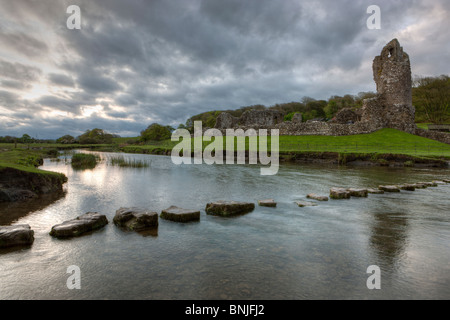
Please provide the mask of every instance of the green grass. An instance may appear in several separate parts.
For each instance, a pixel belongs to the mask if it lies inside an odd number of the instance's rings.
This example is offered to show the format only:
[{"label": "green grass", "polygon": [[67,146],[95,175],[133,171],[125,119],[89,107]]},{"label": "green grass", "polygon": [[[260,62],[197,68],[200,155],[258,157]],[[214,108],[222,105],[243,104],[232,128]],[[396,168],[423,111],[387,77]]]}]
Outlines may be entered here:
[{"label": "green grass", "polygon": [[42,164],[43,158],[48,157],[48,151],[53,149],[52,148],[44,150],[14,149],[14,144],[12,144],[12,147],[5,147],[2,143],[0,146],[0,169],[7,168],[11,168],[19,170],[26,172],[56,177],[64,180],[66,179],[64,175],[59,173],[51,172],[38,169],[37,167]]},{"label": "green grass", "polygon": [[98,157],[92,154],[88,154],[79,153],[72,155],[72,159],[71,163],[73,168],[78,169],[91,169],[95,167],[97,163],[98,159]]},{"label": "green grass", "polygon": [[[287,153],[312,152],[333,152],[345,154],[394,154],[436,158],[450,158],[450,145],[433,140],[417,136],[393,129],[383,129],[372,133],[347,136],[325,136],[315,135],[293,136],[279,136],[279,150],[280,154]],[[169,154],[173,147],[179,143],[167,140],[156,142],[150,142],[145,145],[128,145],[120,148],[122,151],[132,153],[150,153]],[[246,139],[246,143],[245,150],[249,149],[248,139]],[[203,148],[212,142],[207,142],[203,141]],[[191,152],[193,151],[194,142],[192,138]],[[270,151],[270,137],[268,137],[268,147]]]},{"label": "green grass", "polygon": [[110,165],[115,166],[121,167],[140,168],[145,168],[149,167],[151,162],[147,161],[140,160],[134,159],[126,159],[122,156],[116,156],[114,157],[110,157],[109,160]]}]

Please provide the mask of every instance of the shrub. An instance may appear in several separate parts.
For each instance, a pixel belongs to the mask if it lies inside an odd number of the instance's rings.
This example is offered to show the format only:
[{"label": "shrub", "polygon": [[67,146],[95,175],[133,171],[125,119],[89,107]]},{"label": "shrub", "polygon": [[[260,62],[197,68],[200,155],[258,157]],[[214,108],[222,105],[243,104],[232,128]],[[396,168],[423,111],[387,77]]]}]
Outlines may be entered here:
[{"label": "shrub", "polygon": [[91,130],[87,130],[84,134],[80,135],[78,138],[80,144],[111,144],[114,136],[113,135],[108,133],[101,129],[96,128],[96,129]]},{"label": "shrub", "polygon": [[95,167],[97,163],[98,157],[92,154],[86,154],[78,153],[72,156],[72,167],[75,169],[91,169]]},{"label": "shrub", "polygon": [[170,139],[173,128],[169,126],[165,126],[155,123],[153,124],[152,124],[146,129],[141,132],[141,135],[140,140],[145,142],[148,141],[159,141],[163,140]]}]

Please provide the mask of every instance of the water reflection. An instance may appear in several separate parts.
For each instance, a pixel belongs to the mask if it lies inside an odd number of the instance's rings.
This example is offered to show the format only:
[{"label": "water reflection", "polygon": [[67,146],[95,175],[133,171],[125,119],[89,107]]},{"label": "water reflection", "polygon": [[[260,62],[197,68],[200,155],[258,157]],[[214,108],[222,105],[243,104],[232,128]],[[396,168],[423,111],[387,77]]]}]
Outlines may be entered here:
[{"label": "water reflection", "polygon": [[389,212],[373,212],[373,221],[371,229],[370,244],[376,255],[379,259],[376,261],[381,261],[383,266],[389,268],[390,270],[394,270],[404,255],[406,246],[408,241],[408,234],[409,228],[408,215],[403,212],[387,213]]},{"label": "water reflection", "polygon": [[[25,216],[18,216],[13,222],[30,224],[35,232],[35,241],[31,249],[21,249],[10,254],[0,255],[1,275],[0,298],[119,299],[240,299],[364,298],[450,298],[449,271],[450,218],[448,212],[450,185],[396,194],[370,195],[366,198],[326,201],[315,207],[299,208],[292,201],[305,198],[308,193],[328,195],[330,187],[373,187],[386,184],[436,180],[448,176],[449,171],[421,169],[364,168],[306,165],[293,166],[283,165],[276,176],[260,176],[259,166],[225,165],[173,165],[170,157],[143,155],[126,155],[127,158],[151,162],[151,167],[144,169],[113,167],[103,160],[92,170],[76,171],[66,162],[45,162],[43,169],[64,173],[69,179],[66,186],[67,192],[63,199]],[[181,224],[160,219],[158,228],[148,233],[124,232],[111,223],[102,230],[82,237],[65,241],[54,239],[48,234],[52,226],[90,211],[106,214],[110,223],[118,208],[135,206],[158,212],[172,205],[201,210],[201,217],[198,223]],[[230,219],[206,215],[205,204],[218,199],[254,202],[272,197],[278,203],[276,208],[256,207],[251,213]],[[83,281],[83,290],[66,290],[67,265],[77,264],[90,281]],[[383,271],[382,290],[368,290],[366,269],[369,264],[378,264]],[[35,210],[27,205],[26,213]],[[105,157],[115,154],[100,154]]]},{"label": "water reflection", "polygon": [[9,225],[15,222],[33,212],[37,211],[42,210],[53,203],[65,197],[68,191],[62,191],[46,195],[42,195],[37,198],[26,201],[0,203],[0,225]]}]

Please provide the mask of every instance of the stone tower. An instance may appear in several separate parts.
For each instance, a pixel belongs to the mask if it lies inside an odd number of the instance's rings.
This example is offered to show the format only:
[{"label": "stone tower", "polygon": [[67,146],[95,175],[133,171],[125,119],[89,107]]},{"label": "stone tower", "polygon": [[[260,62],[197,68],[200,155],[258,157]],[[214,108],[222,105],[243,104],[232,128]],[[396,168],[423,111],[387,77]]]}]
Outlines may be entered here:
[{"label": "stone tower", "polygon": [[375,57],[373,64],[373,74],[377,90],[377,97],[372,99],[365,100],[363,104],[361,121],[369,121],[375,126],[380,128],[387,127],[405,131],[414,134],[416,128],[415,121],[415,110],[412,104],[412,86],[410,60],[408,54],[404,52],[397,39],[392,39],[382,50],[380,55]]}]

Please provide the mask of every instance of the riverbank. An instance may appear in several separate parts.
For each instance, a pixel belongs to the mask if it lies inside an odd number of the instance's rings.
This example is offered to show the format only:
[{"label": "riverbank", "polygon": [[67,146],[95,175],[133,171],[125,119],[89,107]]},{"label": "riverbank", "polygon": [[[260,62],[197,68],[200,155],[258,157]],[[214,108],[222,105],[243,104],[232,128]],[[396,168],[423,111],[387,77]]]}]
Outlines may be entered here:
[{"label": "riverbank", "polygon": [[33,149],[11,149],[7,150],[3,149],[0,153],[0,202],[13,202],[26,200],[35,198],[39,196],[44,195],[62,192],[64,183],[67,182],[67,177],[63,174],[41,170],[36,167],[43,165],[43,158],[54,155],[53,149],[31,150]]},{"label": "riverbank", "polygon": [[[339,165],[355,165],[421,167],[447,167],[450,160],[450,145],[393,129],[383,129],[373,133],[348,136],[279,136],[279,148],[280,162],[321,163],[329,163]],[[130,153],[164,155],[170,155],[173,147],[179,143],[170,140],[154,141],[145,144],[137,144],[137,138],[119,138],[114,140],[116,145],[115,151]],[[270,152],[271,140],[268,136],[268,148]],[[203,142],[203,148],[211,142]],[[247,140],[246,147],[247,154],[249,147]],[[192,151],[195,145],[192,141]]]},{"label": "riverbank", "polygon": [[[322,163],[338,165],[411,167],[435,167],[448,168],[450,160],[450,145],[392,129],[383,129],[373,133],[348,136],[279,136],[279,149],[280,163],[286,162],[301,163]],[[91,145],[69,144],[36,144],[28,145],[0,144],[0,170],[2,178],[0,180],[0,201],[12,201],[59,190],[67,179],[64,175],[40,170],[36,167],[41,165],[45,157],[56,157],[59,150],[81,149],[86,148],[97,151],[106,151],[130,153],[162,155],[171,155],[172,149],[180,142],[171,140],[153,141],[146,144],[138,144],[138,138],[115,138],[112,144]],[[202,141],[203,149],[208,145],[210,141]],[[271,137],[268,137],[268,149],[270,153]],[[247,140],[245,150],[248,156],[249,144]],[[223,149],[218,151],[227,150],[222,142]],[[195,143],[192,138],[192,151]]]}]

